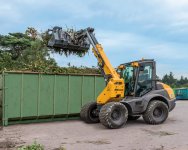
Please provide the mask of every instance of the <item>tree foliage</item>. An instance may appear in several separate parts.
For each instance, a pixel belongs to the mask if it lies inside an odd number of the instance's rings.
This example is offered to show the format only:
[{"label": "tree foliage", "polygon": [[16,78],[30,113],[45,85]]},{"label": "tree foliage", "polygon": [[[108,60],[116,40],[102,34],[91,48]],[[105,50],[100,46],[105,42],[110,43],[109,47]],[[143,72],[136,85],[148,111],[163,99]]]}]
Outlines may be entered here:
[{"label": "tree foliage", "polygon": [[40,71],[44,70],[49,67],[54,66],[56,67],[57,65],[54,59],[51,58],[47,48],[44,44],[43,41],[41,41],[37,39],[33,39],[25,34],[23,33],[9,33],[9,35],[4,36],[0,35],[0,67],[1,71],[6,70],[23,70]]},{"label": "tree foliage", "polygon": [[[47,43],[49,39],[49,34],[47,34],[47,32],[42,33],[38,33],[37,29],[31,28],[30,27],[24,32],[26,33],[10,33],[7,35],[0,35],[0,71],[29,71],[36,72],[57,73],[86,73],[91,74],[91,73],[95,74],[100,72],[97,68],[80,67],[70,66],[68,68],[64,67],[59,67],[56,62],[50,55],[50,54],[54,52],[58,53],[58,50],[50,49],[47,47]],[[69,52],[65,51],[67,52],[61,53],[67,56],[71,54],[75,54],[76,55],[81,56],[81,53],[75,53],[71,51]]]},{"label": "tree foliage", "polygon": [[162,79],[162,82],[167,84],[174,88],[188,87],[188,78],[186,77],[181,76],[181,77],[182,78],[178,79],[175,78],[173,73],[171,71],[169,74],[165,74]]},{"label": "tree foliage", "polygon": [[31,41],[29,37],[22,33],[9,33],[9,35],[4,35],[6,36],[0,35],[0,51],[1,53],[6,52],[10,53],[13,60],[15,60],[20,57],[20,56],[23,52],[26,49],[31,46]]}]

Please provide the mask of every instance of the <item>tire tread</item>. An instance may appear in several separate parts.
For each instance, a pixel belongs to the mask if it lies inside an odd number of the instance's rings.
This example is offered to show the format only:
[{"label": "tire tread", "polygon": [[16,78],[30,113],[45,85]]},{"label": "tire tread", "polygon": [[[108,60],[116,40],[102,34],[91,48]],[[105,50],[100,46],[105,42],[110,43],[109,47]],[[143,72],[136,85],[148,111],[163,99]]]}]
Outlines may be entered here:
[{"label": "tire tread", "polygon": [[97,105],[96,102],[90,102],[86,104],[81,108],[80,115],[81,120],[82,120],[87,123],[98,123],[99,121],[99,119],[95,121],[91,120],[89,117],[89,116],[88,112],[92,104],[93,105]]},{"label": "tire tread", "polygon": [[[112,129],[114,129],[122,127],[126,124],[128,116],[128,111],[126,107],[122,103],[116,102],[110,102],[106,104],[101,108],[99,115],[100,122],[106,127]],[[116,106],[119,105],[125,108],[126,109],[126,113],[125,116],[126,116],[125,123],[120,126],[114,124],[110,122],[109,117],[109,113],[111,112],[112,108],[112,107]]]},{"label": "tire tread", "polygon": [[164,120],[163,120],[159,122],[158,122],[154,119],[152,115],[153,111],[152,111],[154,107],[156,107],[158,105],[164,105],[164,108],[165,106],[167,110],[168,108],[167,104],[161,101],[157,100],[154,100],[149,103],[145,113],[143,114],[143,118],[146,123],[153,125],[161,124],[162,123],[167,119],[168,115],[168,112],[167,115]]}]

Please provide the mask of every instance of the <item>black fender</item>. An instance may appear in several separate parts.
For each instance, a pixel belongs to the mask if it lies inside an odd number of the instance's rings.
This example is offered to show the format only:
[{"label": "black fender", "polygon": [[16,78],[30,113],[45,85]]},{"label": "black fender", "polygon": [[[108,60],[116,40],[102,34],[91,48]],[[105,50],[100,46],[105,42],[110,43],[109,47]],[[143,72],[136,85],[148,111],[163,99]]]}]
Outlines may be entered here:
[{"label": "black fender", "polygon": [[145,105],[144,112],[146,110],[149,103],[150,102],[153,100],[158,100],[163,102],[167,104],[169,111],[171,111],[175,108],[176,104],[176,99],[174,98],[175,99],[170,99],[162,95],[158,94],[149,94],[145,96],[147,104]]},{"label": "black fender", "polygon": [[126,106],[128,110],[130,115],[132,115],[141,114],[145,112],[150,101],[155,100],[159,100],[167,104],[169,108],[170,111],[172,106],[171,102],[174,100],[169,100],[167,97],[163,96],[164,95],[149,93],[151,94],[148,94],[142,97],[136,97],[128,98],[128,99],[126,98],[121,101],[121,103],[122,103]]},{"label": "black fender", "polygon": [[[158,94],[149,94],[145,96],[145,98],[147,102],[147,104],[151,101],[154,100],[159,100],[167,104],[168,108],[169,106],[169,102],[170,100],[166,97],[162,95]],[[146,104],[146,109],[147,107],[147,106]]]}]

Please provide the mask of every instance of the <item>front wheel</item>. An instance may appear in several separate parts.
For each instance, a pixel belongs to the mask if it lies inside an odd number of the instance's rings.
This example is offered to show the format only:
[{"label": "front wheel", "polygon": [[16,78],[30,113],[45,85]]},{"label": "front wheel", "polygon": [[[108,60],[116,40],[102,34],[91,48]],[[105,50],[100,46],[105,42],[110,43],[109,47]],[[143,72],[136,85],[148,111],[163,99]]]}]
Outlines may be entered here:
[{"label": "front wheel", "polygon": [[95,102],[90,102],[86,104],[81,108],[80,115],[81,120],[82,120],[87,123],[98,123],[99,121],[99,119],[97,109],[97,103]]},{"label": "front wheel", "polygon": [[146,112],[143,114],[143,118],[146,123],[155,125],[163,123],[168,117],[169,112],[167,104],[164,103],[164,102],[157,100],[153,100],[155,101],[151,101],[148,105]]},{"label": "front wheel", "polygon": [[126,107],[126,106],[121,103],[117,102],[110,102],[108,103],[103,106],[102,107],[99,114],[99,118],[101,123],[106,127],[111,129],[115,129],[123,127],[126,124],[128,116],[128,111]]}]

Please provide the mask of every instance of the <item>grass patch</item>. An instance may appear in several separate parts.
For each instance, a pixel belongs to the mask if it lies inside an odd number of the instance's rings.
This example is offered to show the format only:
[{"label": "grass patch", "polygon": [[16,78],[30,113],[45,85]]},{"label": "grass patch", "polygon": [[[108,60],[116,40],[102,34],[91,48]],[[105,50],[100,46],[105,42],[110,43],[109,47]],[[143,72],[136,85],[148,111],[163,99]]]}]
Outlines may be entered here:
[{"label": "grass patch", "polygon": [[20,147],[16,150],[44,150],[44,146],[40,144],[39,144],[35,141],[33,144],[25,146]]}]

